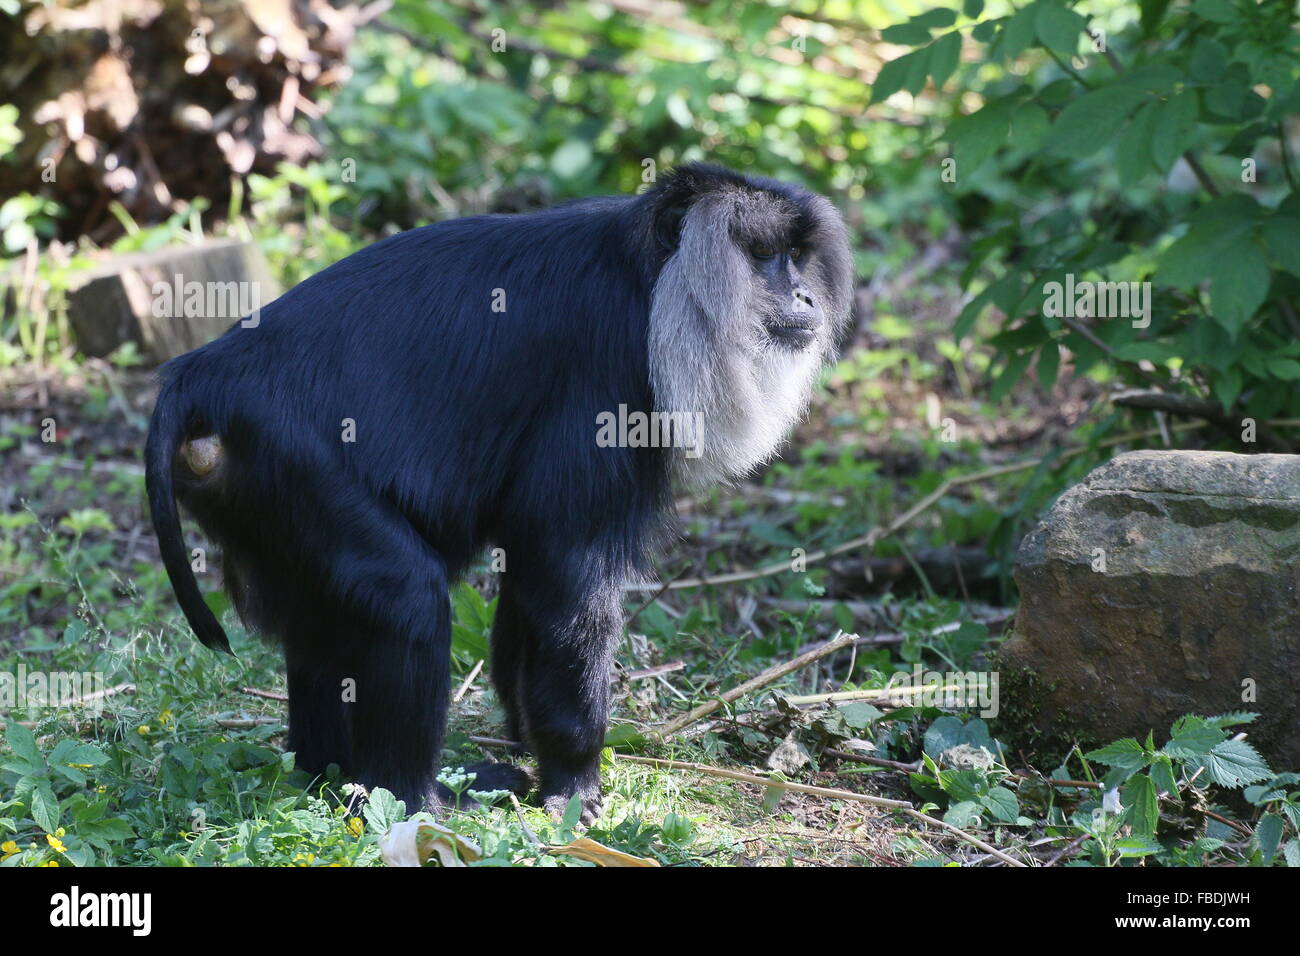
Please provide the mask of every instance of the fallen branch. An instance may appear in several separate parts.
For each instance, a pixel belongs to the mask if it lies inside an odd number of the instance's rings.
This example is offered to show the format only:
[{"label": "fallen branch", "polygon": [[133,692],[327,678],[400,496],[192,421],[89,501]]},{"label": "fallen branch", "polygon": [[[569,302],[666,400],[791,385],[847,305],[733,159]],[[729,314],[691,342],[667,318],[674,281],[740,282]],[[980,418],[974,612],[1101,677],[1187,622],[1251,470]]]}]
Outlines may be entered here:
[{"label": "fallen branch", "polygon": [[892,688],[874,688],[809,695],[788,696],[784,698],[788,703],[798,706],[832,702],[851,701],[887,704],[896,702],[898,698],[928,693],[941,693],[949,691],[959,691],[964,689],[956,685],[933,686],[935,685],[907,686],[900,685]]},{"label": "fallen branch", "polygon": [[[1111,399],[1112,403],[1123,407],[1167,413],[1187,417],[1199,418],[1214,425],[1230,437],[1238,438],[1241,428],[1241,421],[1224,412],[1220,404],[1211,400],[1175,393],[1147,390],[1129,390],[1115,394]],[[1256,422],[1256,432],[1262,442],[1271,448],[1285,453],[1291,450],[1290,444],[1283,439],[1265,422]]]},{"label": "fallen branch", "polygon": [[214,721],[216,725],[226,729],[251,729],[261,726],[278,724],[282,722],[280,718],[265,716],[267,717],[219,719]]},{"label": "fallen branch", "polygon": [[650,736],[665,739],[720,708],[724,705],[771,683],[788,674],[849,646],[856,642],[856,635],[841,634],[833,639],[788,661],[767,669],[755,677],[683,714],[656,730],[652,730]]},{"label": "fallen branch", "polygon": [[453,702],[457,703],[461,701],[480,672],[484,664],[484,659],[479,659],[474,666],[471,671],[462,682],[453,697]]},{"label": "fallen branch", "polygon": [[60,702],[53,706],[61,708],[72,708],[81,706],[89,702],[102,699],[121,693],[128,694],[136,692],[136,684],[129,682],[124,682],[106,689],[89,693],[85,695]]},{"label": "fallen branch", "polygon": [[623,675],[628,681],[659,677],[665,674],[685,669],[686,665],[685,660],[679,660],[660,665],[628,671]]},{"label": "fallen branch", "polygon": [[922,766],[921,761],[906,763],[830,748],[823,751],[824,754],[843,761],[857,762],[908,773],[919,772]]},{"label": "fallen branch", "polygon": [[252,696],[270,700],[281,701],[288,701],[288,695],[277,692],[267,691],[250,687],[240,687],[241,692]]}]

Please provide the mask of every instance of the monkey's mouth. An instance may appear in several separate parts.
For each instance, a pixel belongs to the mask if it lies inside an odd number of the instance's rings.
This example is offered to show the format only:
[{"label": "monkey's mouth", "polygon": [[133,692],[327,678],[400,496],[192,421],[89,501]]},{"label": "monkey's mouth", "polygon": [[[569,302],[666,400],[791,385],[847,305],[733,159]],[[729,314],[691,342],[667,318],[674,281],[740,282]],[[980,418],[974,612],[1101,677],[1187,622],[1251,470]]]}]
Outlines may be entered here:
[{"label": "monkey's mouth", "polygon": [[785,319],[779,320],[769,320],[765,322],[765,328],[770,338],[778,345],[793,350],[801,350],[809,346],[816,338],[819,323]]}]

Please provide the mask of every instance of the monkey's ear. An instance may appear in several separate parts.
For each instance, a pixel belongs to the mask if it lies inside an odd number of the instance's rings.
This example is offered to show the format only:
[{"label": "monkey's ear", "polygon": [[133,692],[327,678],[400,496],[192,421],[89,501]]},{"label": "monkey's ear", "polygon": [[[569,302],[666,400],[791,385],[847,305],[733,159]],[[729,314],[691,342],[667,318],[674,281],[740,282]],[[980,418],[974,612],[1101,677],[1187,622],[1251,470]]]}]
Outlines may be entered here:
[{"label": "monkey's ear", "polygon": [[654,235],[661,247],[669,253],[675,251],[680,241],[682,223],[690,207],[693,197],[686,192],[664,198],[664,202],[657,208],[654,219]]}]

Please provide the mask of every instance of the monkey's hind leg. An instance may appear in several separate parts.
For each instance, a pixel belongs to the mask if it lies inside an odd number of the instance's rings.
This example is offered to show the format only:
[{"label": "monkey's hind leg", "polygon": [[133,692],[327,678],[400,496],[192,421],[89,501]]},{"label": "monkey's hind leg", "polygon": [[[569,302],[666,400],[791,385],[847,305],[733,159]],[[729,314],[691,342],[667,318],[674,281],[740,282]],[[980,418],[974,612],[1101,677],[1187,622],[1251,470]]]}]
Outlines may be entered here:
[{"label": "monkey's hind leg", "polygon": [[309,654],[304,653],[299,642],[291,637],[286,640],[285,654],[289,696],[289,718],[288,749],[294,752],[296,766],[314,776],[323,776],[330,764],[335,764],[344,771],[348,771],[351,753],[351,741],[342,679],[338,674],[330,673],[311,661]]},{"label": "monkey's hind leg", "polygon": [[[517,588],[516,597],[529,622],[529,636],[524,650],[520,692],[525,738],[537,758],[540,772],[539,792],[544,807],[555,817],[561,817],[575,794],[581,800],[583,823],[592,823],[601,812],[600,754],[605,738],[610,702],[609,679],[613,648],[621,627],[620,589],[602,581],[597,587],[576,588],[576,579],[554,583],[534,580],[525,585],[517,578],[509,582]],[[574,603],[556,602],[556,594],[574,595]]]},{"label": "monkey's hind leg", "polygon": [[522,751],[524,738],[520,694],[524,652],[528,634],[528,622],[522,611],[516,604],[513,594],[514,588],[505,581],[499,596],[490,641],[491,665],[491,678],[506,717],[506,736],[522,744],[513,751]]}]

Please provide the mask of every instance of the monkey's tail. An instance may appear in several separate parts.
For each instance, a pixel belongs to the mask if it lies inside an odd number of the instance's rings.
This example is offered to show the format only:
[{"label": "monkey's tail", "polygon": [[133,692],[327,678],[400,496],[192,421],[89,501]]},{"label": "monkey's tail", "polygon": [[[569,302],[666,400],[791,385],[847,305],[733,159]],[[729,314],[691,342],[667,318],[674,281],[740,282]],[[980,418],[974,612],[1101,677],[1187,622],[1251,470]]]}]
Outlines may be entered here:
[{"label": "monkey's tail", "polygon": [[202,644],[209,648],[233,654],[222,626],[204,600],[193,573],[183,538],[173,485],[173,464],[176,452],[185,436],[187,412],[178,389],[168,382],[161,389],[151,422],[145,449],[145,475],[152,520],[164,566],[183,613]]}]

